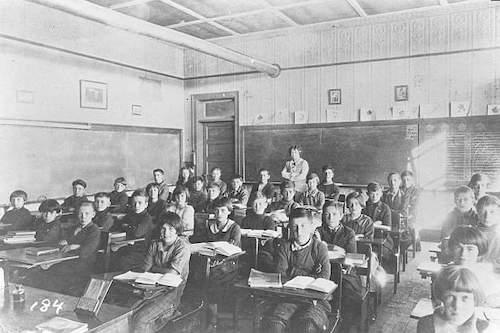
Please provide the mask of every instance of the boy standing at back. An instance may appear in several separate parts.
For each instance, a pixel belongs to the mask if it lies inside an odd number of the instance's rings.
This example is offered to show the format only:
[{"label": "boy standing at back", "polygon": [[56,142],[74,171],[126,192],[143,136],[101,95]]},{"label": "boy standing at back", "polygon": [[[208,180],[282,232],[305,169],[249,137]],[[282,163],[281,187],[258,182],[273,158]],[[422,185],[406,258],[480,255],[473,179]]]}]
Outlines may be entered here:
[{"label": "boy standing at back", "polygon": [[164,170],[159,168],[154,170],[153,171],[154,182],[158,185],[159,189],[159,198],[166,202],[169,200],[170,194],[167,183],[164,181],[165,174]]},{"label": "boy standing at back", "polygon": [[27,230],[31,229],[34,219],[30,212],[23,206],[27,200],[27,193],[22,190],[17,190],[12,192],[10,196],[10,201],[12,209],[6,212],[1,218],[0,223],[11,226],[6,227],[9,230]]},{"label": "boy standing at back", "polygon": [[128,204],[129,198],[126,193],[126,189],[127,183],[124,177],[117,177],[114,182],[114,189],[109,196],[111,205],[114,206],[113,209],[114,212],[126,212]]},{"label": "boy standing at back", "polygon": [[87,184],[84,180],[80,179],[76,179],[76,180],[72,182],[73,195],[65,199],[62,205],[63,211],[69,212],[73,212],[77,210],[82,202],[86,201],[85,194]]}]

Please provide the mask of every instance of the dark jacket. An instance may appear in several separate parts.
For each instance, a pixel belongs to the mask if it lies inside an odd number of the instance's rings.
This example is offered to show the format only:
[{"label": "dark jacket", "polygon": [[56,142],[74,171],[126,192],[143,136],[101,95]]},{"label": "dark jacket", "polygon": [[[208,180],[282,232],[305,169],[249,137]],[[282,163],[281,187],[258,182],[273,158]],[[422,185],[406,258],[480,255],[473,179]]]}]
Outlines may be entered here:
[{"label": "dark jacket", "polygon": [[34,228],[36,232],[35,237],[37,241],[41,241],[51,243],[57,243],[64,238],[63,231],[61,227],[61,222],[59,218],[47,224],[42,218],[37,218],[34,224]]},{"label": "dark jacket", "polygon": [[34,218],[31,214],[26,208],[23,207],[19,209],[13,209],[6,212],[1,218],[0,223],[5,224],[11,224],[7,229],[16,231],[23,230],[30,230],[33,226]]},{"label": "dark jacket", "polygon": [[114,223],[114,218],[111,213],[109,209],[100,212],[96,211],[95,217],[93,219],[93,223],[100,227],[102,231],[108,231],[113,227]]},{"label": "dark jacket", "polygon": [[[262,189],[261,194],[270,200],[274,195],[275,192],[274,187],[271,183],[268,182]],[[253,203],[254,202],[256,198],[258,193],[259,183],[257,183],[252,186],[248,202],[248,207],[252,207]]]},{"label": "dark jacket", "polygon": [[327,244],[332,245],[338,246],[345,249],[346,253],[356,253],[357,249],[355,237],[355,232],[350,228],[346,226],[341,225],[335,230],[333,230],[324,224],[316,229],[316,231],[320,236],[322,241],[326,242]]},{"label": "dark jacket", "polygon": [[128,207],[129,198],[127,194],[126,195],[126,191],[118,192],[115,190],[110,193],[110,197],[111,205],[116,206],[114,207],[113,208],[113,212],[126,212]]}]

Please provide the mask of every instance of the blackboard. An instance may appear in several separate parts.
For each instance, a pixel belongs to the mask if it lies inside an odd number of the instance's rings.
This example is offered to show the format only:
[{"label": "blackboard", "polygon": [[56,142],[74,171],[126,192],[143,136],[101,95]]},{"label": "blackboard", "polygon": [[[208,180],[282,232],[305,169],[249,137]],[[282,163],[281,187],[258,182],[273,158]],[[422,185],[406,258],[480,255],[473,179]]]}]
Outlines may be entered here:
[{"label": "blackboard", "polygon": [[410,167],[414,169],[413,153],[418,146],[418,120],[403,120],[399,121],[388,122],[317,124],[282,126],[247,126],[242,128],[242,167],[246,181],[257,181],[258,170],[264,167],[270,169],[273,181],[281,180],[281,171],[288,157],[288,148],[292,145],[301,145],[303,149],[302,157],[309,162],[310,170],[320,173],[323,165],[330,164],[336,169],[336,181],[349,184],[366,184],[372,181],[386,183],[387,173],[391,171],[400,171]]},{"label": "blackboard", "polygon": [[167,171],[166,179],[169,183],[176,182],[181,158],[181,130],[120,126],[91,125],[88,129],[41,127],[18,125],[0,125],[0,154],[2,158],[0,165],[0,202],[7,202],[11,192],[16,189],[23,189],[29,194],[29,200],[36,200],[39,196],[54,197],[63,197],[71,194],[71,182],[77,178],[84,179],[88,184],[87,193],[94,193],[98,191],[111,191],[115,177],[124,176],[128,182],[128,188],[133,189],[144,186],[152,180],[152,169],[161,168]]}]

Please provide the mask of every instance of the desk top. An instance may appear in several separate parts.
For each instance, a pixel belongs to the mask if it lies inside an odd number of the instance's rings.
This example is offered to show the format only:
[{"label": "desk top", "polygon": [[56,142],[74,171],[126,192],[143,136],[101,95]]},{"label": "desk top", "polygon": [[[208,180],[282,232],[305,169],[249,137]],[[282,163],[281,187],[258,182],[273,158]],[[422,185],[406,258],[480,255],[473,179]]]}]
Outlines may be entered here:
[{"label": "desk top", "polygon": [[428,315],[432,314],[434,310],[433,307],[432,300],[428,298],[421,298],[416,305],[409,316],[414,319],[419,319]]},{"label": "desk top", "polygon": [[433,262],[425,262],[421,263],[417,266],[417,270],[422,273],[434,274],[438,273],[443,266],[443,265]]},{"label": "desk top", "polygon": [[250,287],[248,284],[248,279],[244,279],[237,281],[234,285],[234,287],[241,289],[254,294],[257,294],[262,297],[266,297],[270,298],[277,297],[286,298],[291,300],[300,302],[316,300],[325,300],[325,301],[330,299],[335,290],[329,293],[325,293],[313,290],[307,290],[291,288],[255,287]]},{"label": "desk top", "polygon": [[[86,318],[78,318],[74,311],[79,298],[27,286],[25,286],[25,305],[23,310],[14,310],[11,301],[5,299],[5,294],[0,291],[0,300],[2,311],[0,311],[0,321],[3,327],[12,328],[13,332],[32,329],[37,325],[46,321],[55,316],[60,316],[69,319],[82,322],[87,322],[89,325],[90,332],[107,331],[112,322],[121,317],[125,320],[127,316],[132,313],[130,309],[108,304],[103,304],[97,317],[98,321],[93,320]],[[51,304],[43,309],[44,304]],[[13,285],[10,285],[10,290],[13,290]],[[8,297],[12,297],[9,292]]]},{"label": "desk top", "polygon": [[26,254],[26,248],[20,248],[16,249],[12,249],[8,250],[0,251],[0,259],[5,259],[10,262],[14,262],[29,265],[32,267],[43,265],[50,265],[64,261],[69,260],[77,259],[80,257],[78,255],[64,254],[61,252],[46,255],[38,256],[30,255]]}]

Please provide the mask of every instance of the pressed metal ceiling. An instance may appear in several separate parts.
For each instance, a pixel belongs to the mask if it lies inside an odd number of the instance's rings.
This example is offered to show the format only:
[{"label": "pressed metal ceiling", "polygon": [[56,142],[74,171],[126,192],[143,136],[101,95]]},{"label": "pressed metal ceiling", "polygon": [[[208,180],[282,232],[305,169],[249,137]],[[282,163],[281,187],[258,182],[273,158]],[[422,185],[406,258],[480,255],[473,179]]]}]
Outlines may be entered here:
[{"label": "pressed metal ceiling", "polygon": [[229,36],[250,34],[257,32],[300,26],[305,26],[320,23],[359,17],[364,17],[431,7],[446,6],[452,3],[477,1],[475,0],[88,0],[94,3],[149,22],[195,36],[202,39],[210,39]]}]

